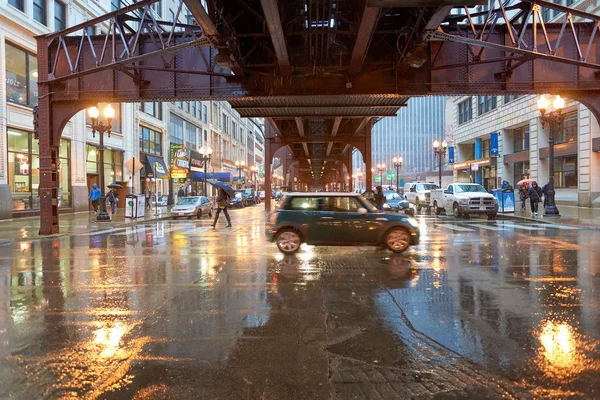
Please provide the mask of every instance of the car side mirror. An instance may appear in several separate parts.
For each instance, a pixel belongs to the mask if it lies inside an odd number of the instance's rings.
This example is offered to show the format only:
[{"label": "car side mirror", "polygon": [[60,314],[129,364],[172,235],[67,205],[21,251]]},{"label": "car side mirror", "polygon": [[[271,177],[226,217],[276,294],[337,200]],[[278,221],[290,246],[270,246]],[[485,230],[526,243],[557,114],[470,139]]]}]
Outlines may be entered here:
[{"label": "car side mirror", "polygon": [[359,215],[364,215],[368,213],[368,210],[365,208],[361,208],[363,207],[359,208],[358,209],[357,211]]}]

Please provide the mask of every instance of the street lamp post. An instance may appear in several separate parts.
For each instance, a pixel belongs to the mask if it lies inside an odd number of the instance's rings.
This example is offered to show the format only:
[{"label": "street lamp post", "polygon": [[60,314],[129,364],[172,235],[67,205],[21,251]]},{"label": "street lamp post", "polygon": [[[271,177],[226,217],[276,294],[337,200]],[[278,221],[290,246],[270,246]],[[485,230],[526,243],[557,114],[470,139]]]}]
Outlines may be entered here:
[{"label": "street lamp post", "polygon": [[397,193],[400,193],[399,188],[399,172],[402,166],[403,162],[403,157],[393,157],[393,164],[396,169],[396,183]]},{"label": "street lamp post", "polygon": [[440,142],[437,138],[433,143],[434,152],[439,158],[439,186],[441,189],[442,185],[442,172],[443,160],[445,156],[447,150],[448,144],[446,140],[443,140],[440,144]]},{"label": "street lamp post", "polygon": [[544,214],[556,216],[560,215],[555,203],[554,176],[554,131],[561,128],[565,118],[561,111],[565,105],[564,99],[557,95],[552,104],[555,111],[546,112],[548,111],[549,102],[543,94],[538,101],[537,105],[541,115],[540,117],[542,128],[543,130],[547,122],[549,125],[549,179],[547,191],[545,195],[547,199],[546,206]]},{"label": "street lamp post", "polygon": [[253,165],[253,166],[250,167],[251,174],[255,192],[258,191],[257,182],[257,177],[259,169],[258,166]]},{"label": "street lamp post", "polygon": [[100,210],[95,219],[100,222],[110,222],[110,217],[106,210],[105,182],[104,171],[104,133],[107,133],[108,137],[110,137],[111,129],[111,123],[114,116],[114,110],[109,103],[104,110],[104,115],[106,119],[106,123],[99,120],[100,110],[96,107],[91,107],[88,112],[92,122],[92,133],[94,138],[97,131],[99,134],[99,145],[98,149],[99,153],[99,174],[101,191],[100,204]]},{"label": "street lamp post", "polygon": [[236,161],[235,163],[237,171],[238,171],[238,189],[241,189],[241,175],[243,168],[244,170],[245,162],[243,161]]},{"label": "street lamp post", "polygon": [[363,175],[362,171],[359,170],[356,174],[356,175],[358,179],[358,187],[359,191],[362,191],[361,183],[361,179]]},{"label": "street lamp post", "polygon": [[207,190],[207,173],[208,163],[210,162],[212,154],[213,151],[211,147],[207,145],[206,148],[204,145],[200,147],[199,151],[201,155],[201,159],[203,163],[204,167],[204,182],[203,186],[204,196],[208,197]]},{"label": "street lamp post", "polygon": [[383,163],[381,164],[377,164],[377,169],[380,174],[380,177],[381,185],[383,185],[383,172],[385,171],[386,167],[387,166]]}]

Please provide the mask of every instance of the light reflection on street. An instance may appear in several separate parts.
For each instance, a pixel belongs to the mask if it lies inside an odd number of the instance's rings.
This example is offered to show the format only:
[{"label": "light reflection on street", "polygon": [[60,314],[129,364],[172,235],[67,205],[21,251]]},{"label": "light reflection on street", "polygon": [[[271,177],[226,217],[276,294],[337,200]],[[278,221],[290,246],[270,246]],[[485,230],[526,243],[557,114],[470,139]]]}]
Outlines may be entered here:
[{"label": "light reflection on street", "polygon": [[99,347],[101,351],[99,355],[103,358],[113,357],[119,349],[119,344],[123,335],[126,333],[126,327],[122,322],[118,321],[114,325],[102,327],[95,331],[95,336],[94,341]]}]

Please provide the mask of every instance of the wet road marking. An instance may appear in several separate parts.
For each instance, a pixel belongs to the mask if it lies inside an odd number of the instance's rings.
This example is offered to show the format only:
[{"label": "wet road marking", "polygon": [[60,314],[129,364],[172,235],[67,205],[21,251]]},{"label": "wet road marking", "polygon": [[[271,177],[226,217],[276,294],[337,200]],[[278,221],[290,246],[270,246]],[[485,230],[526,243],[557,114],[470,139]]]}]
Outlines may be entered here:
[{"label": "wet road marking", "polygon": [[469,226],[470,226],[482,229],[494,231],[504,231],[507,230],[502,227],[486,225],[473,224],[469,224]]},{"label": "wet road marking", "polygon": [[520,225],[510,224],[504,223],[503,226],[511,228],[520,229],[531,231],[542,231],[546,229],[544,228],[532,226]]},{"label": "wet road marking", "polygon": [[121,231],[125,230],[127,228],[112,228],[110,229],[102,230],[85,233],[80,234],[80,235],[85,236],[92,236],[106,234]]},{"label": "wet road marking", "polygon": [[571,226],[567,226],[554,224],[535,223],[530,225],[547,227],[551,228],[563,230],[580,230],[580,228]]},{"label": "wet road marking", "polygon": [[461,232],[474,232],[475,230],[470,228],[462,227],[457,225],[449,224],[439,224],[440,227],[455,230]]}]

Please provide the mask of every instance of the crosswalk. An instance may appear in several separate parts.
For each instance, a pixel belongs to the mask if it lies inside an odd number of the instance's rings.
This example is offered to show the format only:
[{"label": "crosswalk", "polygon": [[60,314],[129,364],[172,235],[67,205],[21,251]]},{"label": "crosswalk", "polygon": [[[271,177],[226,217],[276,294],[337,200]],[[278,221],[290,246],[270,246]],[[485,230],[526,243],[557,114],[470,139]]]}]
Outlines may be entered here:
[{"label": "crosswalk", "polygon": [[577,227],[553,224],[539,223],[516,223],[504,221],[496,221],[492,222],[485,222],[455,223],[440,222],[436,223],[436,226],[443,230],[450,231],[457,233],[468,233],[477,232],[481,230],[500,232],[504,231],[508,232],[525,231],[529,232],[538,231],[561,230],[571,231],[581,229]]}]

